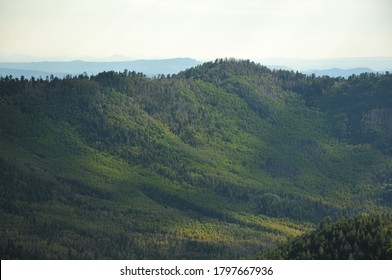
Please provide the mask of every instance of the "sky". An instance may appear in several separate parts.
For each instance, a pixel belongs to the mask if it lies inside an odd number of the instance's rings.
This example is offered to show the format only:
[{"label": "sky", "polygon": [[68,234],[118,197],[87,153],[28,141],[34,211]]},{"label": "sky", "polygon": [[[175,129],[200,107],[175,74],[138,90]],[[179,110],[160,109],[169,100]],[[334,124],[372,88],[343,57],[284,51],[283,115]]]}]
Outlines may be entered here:
[{"label": "sky", "polygon": [[317,59],[348,57],[392,57],[392,0],[193,0],[0,0],[0,61],[70,60],[74,59],[93,60],[156,59],[180,57],[191,57],[202,61],[228,57],[249,59],[288,58]]}]

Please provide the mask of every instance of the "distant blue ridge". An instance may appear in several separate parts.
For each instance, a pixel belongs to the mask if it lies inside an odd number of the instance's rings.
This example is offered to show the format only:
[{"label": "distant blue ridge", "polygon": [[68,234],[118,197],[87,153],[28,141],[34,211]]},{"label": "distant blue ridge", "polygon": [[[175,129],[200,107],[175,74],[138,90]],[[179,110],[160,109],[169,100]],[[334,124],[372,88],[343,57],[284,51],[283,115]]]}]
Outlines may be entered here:
[{"label": "distant blue ridge", "polygon": [[112,71],[121,72],[126,69],[130,71],[141,72],[149,76],[152,76],[160,74],[175,74],[179,72],[198,65],[200,62],[190,58],[172,58],[174,59],[152,60],[141,60],[112,62],[88,62],[79,60],[66,62],[46,62],[48,61],[24,63],[8,62],[0,63],[0,75],[3,76],[11,75],[14,77],[21,77],[22,75],[27,78],[34,77],[44,77],[52,75],[59,77],[62,77],[68,74],[75,75],[86,73],[89,75],[94,75],[104,71]]},{"label": "distant blue ridge", "polygon": [[[171,58],[173,59],[149,60],[137,60],[127,61],[105,62],[93,62],[77,60],[65,62],[59,61],[23,62],[0,62],[0,76],[7,76],[19,77],[23,76],[29,79],[33,76],[37,78],[44,78],[51,75],[61,78],[67,75],[77,75],[85,73],[89,75],[95,75],[104,71],[112,71],[121,72],[126,69],[129,71],[141,72],[150,77],[160,74],[176,74],[189,68],[194,67],[203,63],[191,58]],[[362,73],[384,73],[388,71],[392,72],[392,68],[384,71],[375,71],[368,67],[359,67],[346,69],[336,68],[322,69],[302,70],[298,71],[309,75],[314,74],[318,76],[343,77],[346,78],[354,74],[358,75]],[[270,65],[266,63],[267,67],[274,69],[278,69],[289,70],[294,69],[282,64],[276,65]]]}]

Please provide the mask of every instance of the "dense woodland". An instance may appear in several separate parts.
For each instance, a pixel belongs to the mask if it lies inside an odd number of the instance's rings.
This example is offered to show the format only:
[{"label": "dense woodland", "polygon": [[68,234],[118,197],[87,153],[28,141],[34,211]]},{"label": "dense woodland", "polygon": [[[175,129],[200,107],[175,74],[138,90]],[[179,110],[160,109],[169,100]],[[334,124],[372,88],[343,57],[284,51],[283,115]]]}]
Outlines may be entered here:
[{"label": "dense woodland", "polygon": [[[392,75],[388,73],[354,75],[348,78],[314,77],[291,71],[271,70],[254,62],[218,59],[173,75],[159,75],[152,78],[132,71],[104,72],[94,76],[81,75],[63,77],[25,78],[0,77],[0,257],[4,259],[219,259],[254,258],[281,246],[281,242],[302,235],[305,241],[296,241],[274,258],[390,258],[390,215],[392,208]],[[382,225],[379,232],[386,244],[376,253],[366,251],[366,238],[374,233],[363,230],[356,242],[349,241],[343,254],[328,246],[340,231],[329,223],[322,243],[316,243],[309,251],[303,243],[313,236],[309,232],[327,216],[335,221],[342,217],[358,217],[339,220],[337,227],[345,223],[373,223]],[[371,214],[368,222],[363,214]]]},{"label": "dense woodland", "polygon": [[317,230],[306,233],[289,241],[282,244],[264,256],[270,259],[310,260],[312,259],[324,260],[326,259],[331,260],[379,260],[392,259],[392,215],[377,215],[364,215],[353,217],[342,217],[336,223],[332,223],[328,217],[321,222]]}]

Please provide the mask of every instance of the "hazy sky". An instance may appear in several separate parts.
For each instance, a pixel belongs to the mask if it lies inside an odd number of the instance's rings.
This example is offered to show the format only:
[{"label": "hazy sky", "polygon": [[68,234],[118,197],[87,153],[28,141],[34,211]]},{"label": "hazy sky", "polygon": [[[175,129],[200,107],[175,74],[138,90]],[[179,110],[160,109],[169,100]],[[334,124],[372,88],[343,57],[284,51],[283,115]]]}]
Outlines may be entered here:
[{"label": "hazy sky", "polygon": [[392,0],[195,0],[0,0],[0,60],[41,59],[57,60],[66,59],[107,58],[118,54],[132,59],[153,58],[190,57],[202,60],[214,59],[220,57],[255,58],[284,57],[311,58],[392,56]]}]

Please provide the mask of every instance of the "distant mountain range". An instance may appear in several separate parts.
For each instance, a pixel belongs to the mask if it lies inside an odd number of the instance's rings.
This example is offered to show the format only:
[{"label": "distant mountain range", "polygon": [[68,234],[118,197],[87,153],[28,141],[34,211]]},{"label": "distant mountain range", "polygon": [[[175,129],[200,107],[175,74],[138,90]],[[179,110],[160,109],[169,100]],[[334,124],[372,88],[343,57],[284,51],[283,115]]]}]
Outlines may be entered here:
[{"label": "distant mountain range", "polygon": [[[384,73],[387,71],[376,71],[370,68],[366,67],[358,67],[356,68],[344,69],[340,68],[320,69],[303,70],[299,70],[299,72],[309,75],[315,74],[315,76],[320,77],[325,76],[336,77],[340,77],[347,78],[352,75],[359,75],[363,73]],[[287,66],[281,65],[266,65],[271,69],[280,70],[297,71]]]},{"label": "distant mountain range", "polygon": [[382,72],[391,71],[392,67],[392,57],[361,57],[359,58],[343,58],[321,59],[307,59],[285,58],[275,58],[261,59],[257,60],[260,64],[265,65],[283,65],[285,66],[284,70],[288,70],[287,68],[294,70],[297,70],[301,72],[305,72],[316,69],[319,70],[336,68],[343,69],[369,68],[375,71]]},{"label": "distant mountain range", "polygon": [[[190,58],[171,58],[173,59],[151,60],[132,60],[126,61],[96,62],[76,60],[67,62],[61,61],[23,62],[4,62],[0,63],[0,76],[7,76],[31,78],[33,76],[37,78],[53,75],[61,78],[67,75],[77,75],[85,73],[89,75],[95,75],[104,71],[112,71],[121,72],[126,69],[130,71],[141,72],[151,77],[160,74],[176,74],[179,72],[201,64],[200,61]],[[273,59],[260,61],[261,64],[273,69],[278,69],[299,71],[309,75],[314,74],[318,76],[344,77],[346,78],[353,74],[358,75],[365,72],[371,73],[378,72],[392,71],[392,67],[387,65],[392,65],[392,59],[388,58],[380,59],[372,59],[367,59],[315,60]]]},{"label": "distant mountain range", "polygon": [[357,68],[345,69],[338,68],[334,68],[322,70],[313,70],[307,71],[304,73],[309,74],[314,74],[319,77],[323,76],[338,77],[342,77],[346,78],[352,75],[359,75],[363,73],[373,73],[378,72],[369,68],[361,67]]},{"label": "distant mountain range", "polygon": [[95,75],[104,71],[112,71],[121,72],[126,69],[130,71],[142,72],[148,76],[153,76],[159,74],[174,74],[200,64],[200,62],[190,58],[172,58],[174,59],[152,60],[140,60],[111,62],[91,62],[76,60],[77,61],[61,62],[50,62],[46,61],[40,62],[29,62],[25,63],[13,62],[8,62],[0,63],[0,75],[2,76],[11,75],[15,77],[25,76],[26,78],[35,77],[44,77],[52,75],[59,77],[62,77],[68,74],[73,75],[78,75],[86,72],[89,75]]}]

